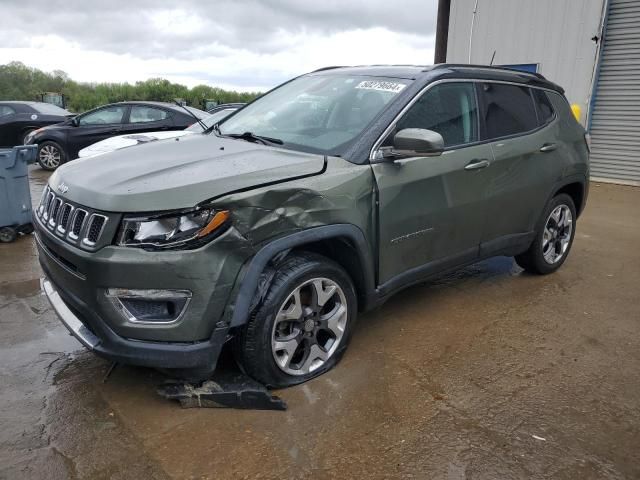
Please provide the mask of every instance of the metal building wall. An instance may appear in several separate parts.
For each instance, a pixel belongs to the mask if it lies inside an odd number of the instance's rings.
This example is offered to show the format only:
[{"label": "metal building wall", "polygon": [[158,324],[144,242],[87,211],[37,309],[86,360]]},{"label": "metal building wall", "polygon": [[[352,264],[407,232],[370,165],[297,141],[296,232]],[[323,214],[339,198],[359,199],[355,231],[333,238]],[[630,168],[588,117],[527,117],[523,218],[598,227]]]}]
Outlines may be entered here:
[{"label": "metal building wall", "polygon": [[610,3],[593,107],[590,130],[592,137],[591,172],[592,178],[609,180],[621,183],[640,185],[640,0],[610,0]]},{"label": "metal building wall", "polygon": [[[511,64],[534,63],[539,65],[538,72],[564,87],[569,101],[581,105],[581,122],[585,124],[590,98],[598,45],[591,38],[600,34],[604,0],[478,0],[470,51],[470,40],[473,12],[477,0],[452,0],[450,16],[447,58],[447,62],[489,64],[495,50],[494,64]],[[469,51],[472,59],[469,63]]]}]

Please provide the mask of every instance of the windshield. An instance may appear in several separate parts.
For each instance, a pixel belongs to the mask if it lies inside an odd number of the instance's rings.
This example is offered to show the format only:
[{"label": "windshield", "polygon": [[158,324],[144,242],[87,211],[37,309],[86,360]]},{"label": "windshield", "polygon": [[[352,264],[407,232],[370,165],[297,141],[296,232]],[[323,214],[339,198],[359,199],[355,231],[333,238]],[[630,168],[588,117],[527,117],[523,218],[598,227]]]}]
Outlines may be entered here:
[{"label": "windshield", "polygon": [[72,114],[66,110],[59,107],[55,105],[46,103],[34,103],[30,105],[34,110],[40,113],[50,115],[68,116]]},{"label": "windshield", "polygon": [[[216,123],[227,117],[227,116],[237,109],[235,108],[229,108],[227,109],[219,110],[201,120],[206,125],[207,129],[211,127]],[[202,132],[203,129],[200,123],[196,122],[184,130],[192,132]]]},{"label": "windshield", "polygon": [[323,154],[340,155],[344,150],[384,108],[387,104],[407,86],[409,80],[374,77],[341,75],[312,75],[298,78],[263,96],[241,110],[220,125],[220,135],[240,135],[249,132],[257,136],[276,138],[284,142],[284,147]]}]

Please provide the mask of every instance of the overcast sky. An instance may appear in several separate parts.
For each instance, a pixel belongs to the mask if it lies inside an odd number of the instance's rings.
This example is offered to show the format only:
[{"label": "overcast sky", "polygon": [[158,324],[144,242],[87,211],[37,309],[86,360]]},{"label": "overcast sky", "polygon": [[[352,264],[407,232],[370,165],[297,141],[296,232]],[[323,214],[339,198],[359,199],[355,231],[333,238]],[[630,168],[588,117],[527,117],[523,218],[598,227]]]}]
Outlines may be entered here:
[{"label": "overcast sky", "polygon": [[432,64],[437,0],[124,0],[0,0],[0,65],[15,60],[46,71],[65,70],[74,80],[93,82],[107,81],[132,82],[153,77],[161,77],[191,86],[201,83],[240,90],[265,90],[291,77],[323,66],[386,63]]}]

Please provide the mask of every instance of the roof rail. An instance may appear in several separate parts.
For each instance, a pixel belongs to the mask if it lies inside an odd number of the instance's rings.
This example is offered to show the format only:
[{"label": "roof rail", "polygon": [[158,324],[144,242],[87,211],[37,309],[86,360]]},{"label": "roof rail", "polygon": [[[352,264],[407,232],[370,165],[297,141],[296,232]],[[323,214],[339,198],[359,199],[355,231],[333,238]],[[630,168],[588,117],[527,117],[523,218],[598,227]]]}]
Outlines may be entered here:
[{"label": "roof rail", "polygon": [[309,73],[313,73],[327,70],[339,68],[343,68],[346,66],[326,66],[328,67],[323,67],[315,70]]},{"label": "roof rail", "polygon": [[488,69],[505,71],[512,72],[516,72],[522,74],[531,75],[543,80],[547,80],[542,74],[535,72],[528,72],[521,70],[515,70],[517,69],[501,66],[488,65],[468,64],[440,63],[441,64],[436,64],[431,68],[424,71],[439,69],[443,68],[470,69]]}]

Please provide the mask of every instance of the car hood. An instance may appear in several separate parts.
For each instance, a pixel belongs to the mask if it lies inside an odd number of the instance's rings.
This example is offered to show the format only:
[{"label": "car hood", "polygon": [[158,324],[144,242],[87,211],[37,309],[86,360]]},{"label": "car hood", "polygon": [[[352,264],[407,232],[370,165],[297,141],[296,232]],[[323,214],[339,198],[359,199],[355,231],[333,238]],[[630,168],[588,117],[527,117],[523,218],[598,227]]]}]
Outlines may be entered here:
[{"label": "car hood", "polygon": [[213,135],[191,135],[180,138],[157,141],[93,157],[75,160],[57,169],[48,182],[55,192],[74,202],[93,208],[109,212],[151,212],[192,207],[205,200],[232,192],[271,183],[282,182],[298,177],[319,174],[324,170],[325,156],[303,153],[239,140],[217,137]]},{"label": "car hood", "polygon": [[71,123],[72,118],[64,117],[59,117],[62,118],[60,122],[55,124],[42,127],[38,130],[38,134],[40,131],[51,130],[58,130],[74,128]]},{"label": "car hood", "polygon": [[83,158],[102,154],[128,147],[159,140],[178,137],[192,134],[195,132],[184,130],[179,131],[163,131],[139,133],[133,133],[111,137],[91,145],[78,151],[78,157]]}]

